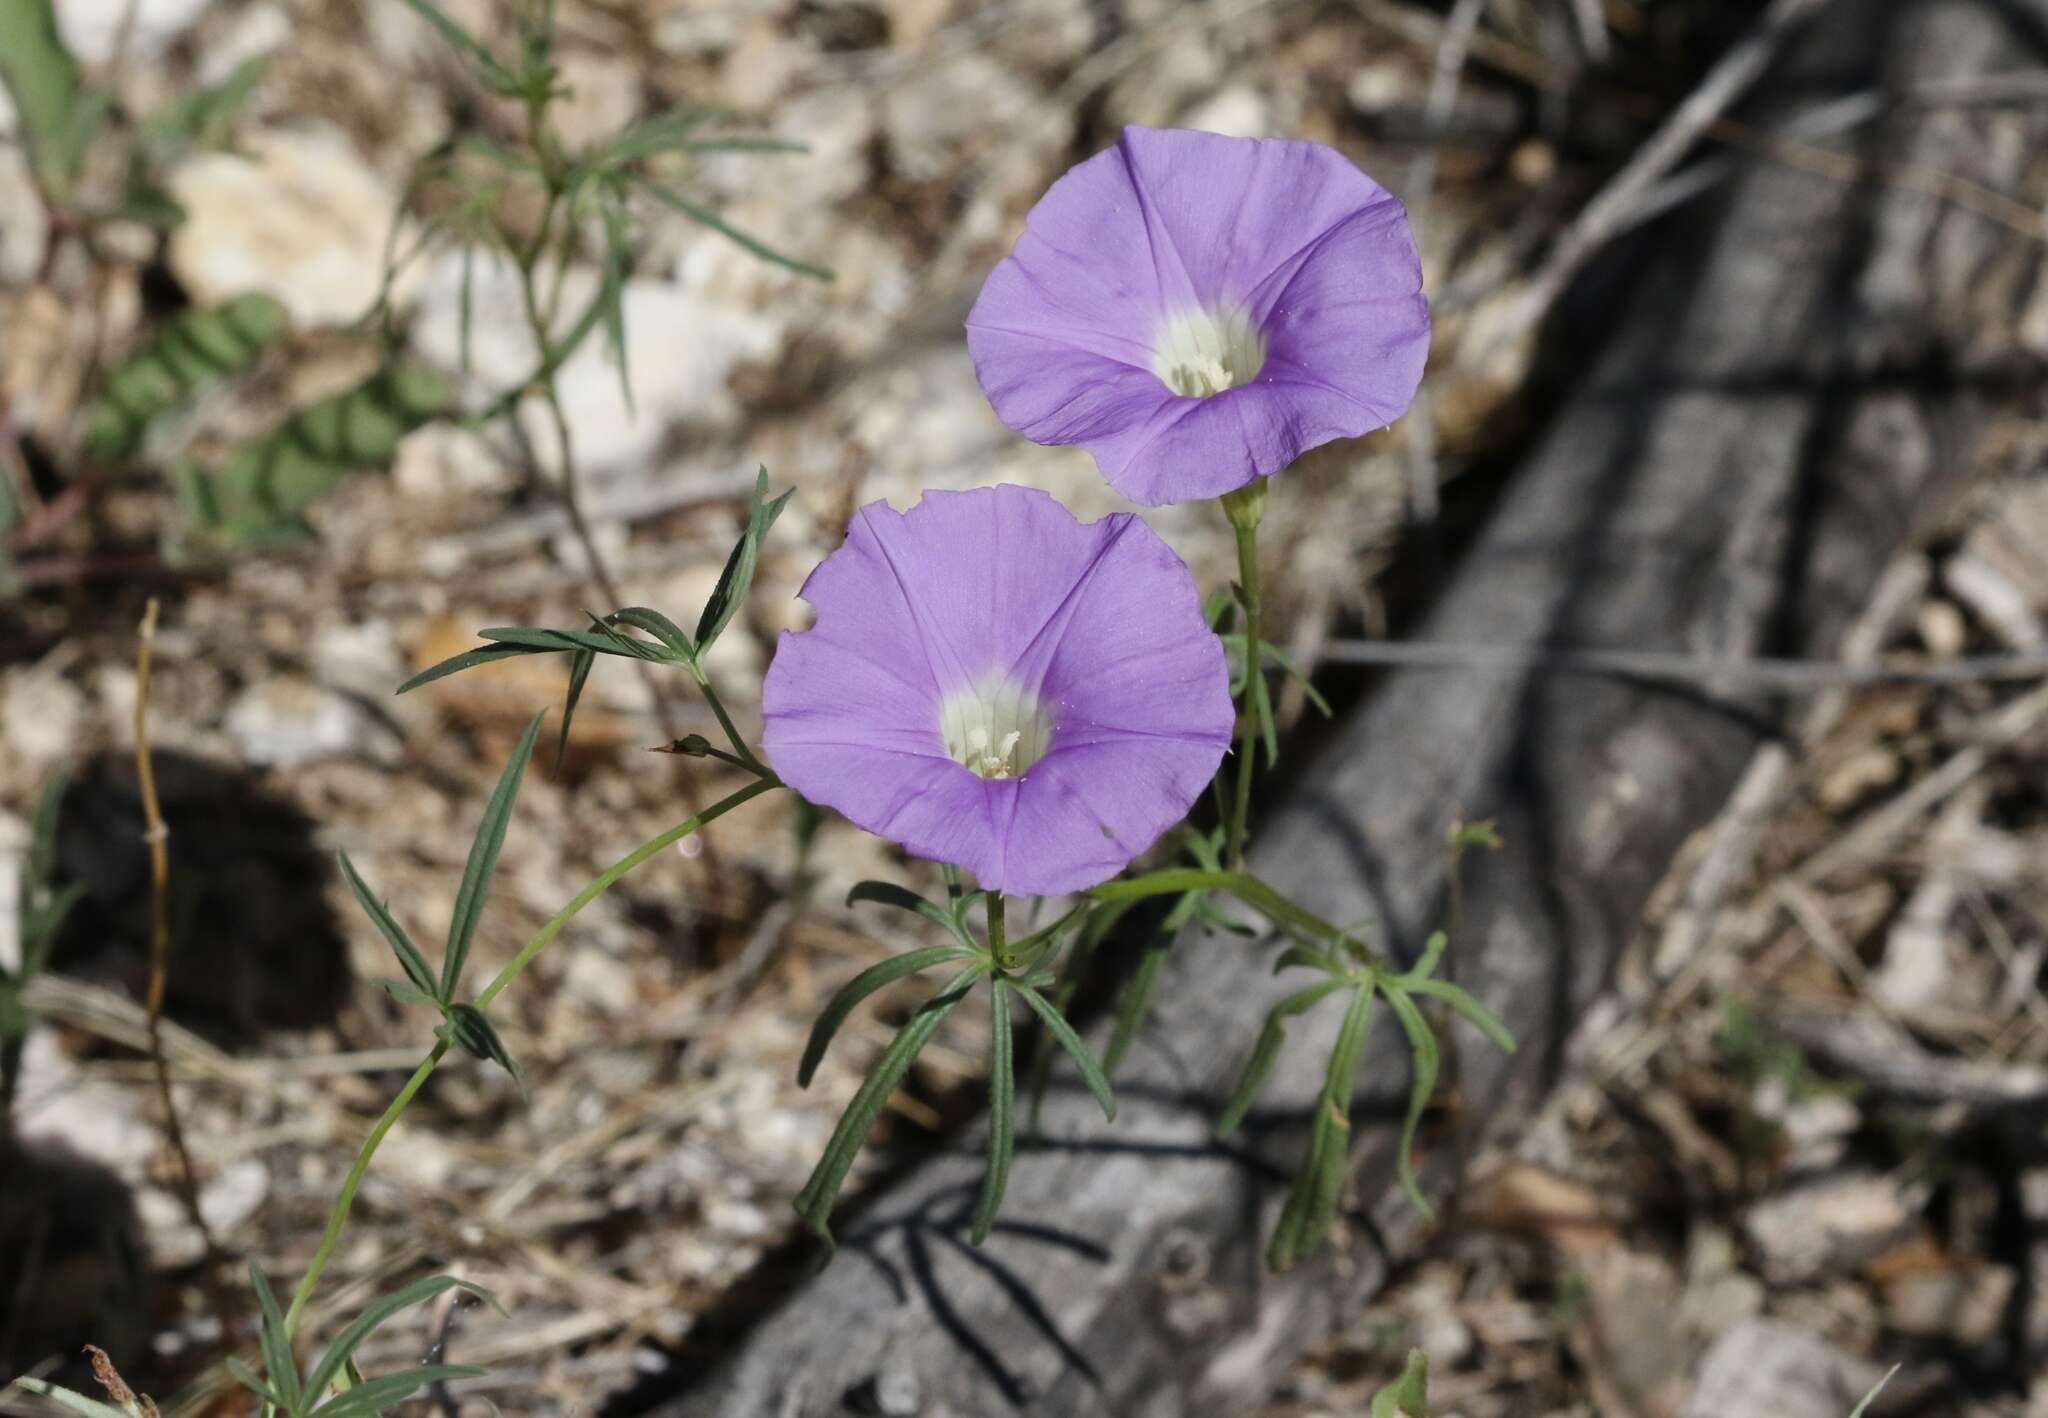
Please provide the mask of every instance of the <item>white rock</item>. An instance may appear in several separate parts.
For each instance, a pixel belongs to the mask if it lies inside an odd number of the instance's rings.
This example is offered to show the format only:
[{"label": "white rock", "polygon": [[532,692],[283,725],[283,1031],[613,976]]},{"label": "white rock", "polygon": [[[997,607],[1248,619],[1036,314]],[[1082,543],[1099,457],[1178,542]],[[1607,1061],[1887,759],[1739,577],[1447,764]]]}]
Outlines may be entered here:
[{"label": "white rock", "polygon": [[1264,95],[1247,85],[1232,85],[1189,109],[1182,121],[1187,128],[1235,137],[1256,138],[1271,136],[1273,126],[1271,106]]},{"label": "white rock", "polygon": [[0,286],[27,284],[38,272],[43,262],[47,240],[47,222],[23,149],[11,141],[0,149]]},{"label": "white rock", "polygon": [[4,737],[10,756],[41,765],[68,756],[76,747],[78,731],[88,709],[85,694],[67,679],[55,673],[31,671],[8,679],[0,696],[0,737]]},{"label": "white rock", "polygon": [[[269,1170],[261,1160],[246,1158],[230,1163],[199,1189],[199,1211],[215,1237],[232,1236],[262,1205],[269,1193]],[[137,1191],[137,1209],[147,1235],[152,1258],[158,1266],[175,1267],[194,1264],[205,1255],[205,1240],[190,1220],[184,1204],[173,1192],[158,1186],[145,1186]]]},{"label": "white rock", "polygon": [[17,910],[32,834],[30,826],[26,821],[12,813],[0,811],[0,971],[11,975],[19,971],[23,957],[20,916]]},{"label": "white rock", "polygon": [[128,29],[125,53],[130,60],[153,59],[196,23],[208,7],[210,0],[61,0],[55,7],[59,30],[67,47],[82,64],[103,65],[111,61],[120,45],[124,27]]},{"label": "white rock", "polygon": [[204,153],[187,159],[170,174],[169,189],[190,215],[170,238],[170,267],[196,303],[206,306],[251,291],[268,293],[283,302],[299,326],[345,324],[368,310],[381,285],[383,254],[397,206],[394,194],[340,133],[326,128],[261,131],[245,139],[242,153]]},{"label": "white rock", "polygon": [[280,4],[258,3],[238,12],[230,24],[206,43],[198,59],[197,76],[203,85],[215,85],[229,77],[237,67],[248,61],[284,49],[294,38],[293,21]]},{"label": "white rock", "polygon": [[1797,1284],[1862,1262],[1900,1237],[1912,1223],[1913,1209],[1900,1181],[1886,1176],[1844,1172],[1780,1192],[1753,1205],[1742,1220],[1744,1229],[1761,1254],[1766,1278],[1777,1284]]},{"label": "white rock", "polygon": [[586,150],[611,137],[640,116],[645,99],[637,58],[623,55],[601,55],[574,49],[560,56],[561,80],[569,95],[553,105],[550,116],[560,137],[572,151]]},{"label": "white rock", "polygon": [[224,725],[241,757],[252,764],[289,767],[332,756],[361,754],[389,762],[401,750],[392,731],[347,696],[308,680],[279,677],[250,686],[229,706]]},{"label": "white rock", "polygon": [[1751,1320],[1725,1332],[1713,1345],[1700,1365],[1696,1389],[1683,1411],[1683,1418],[1731,1418],[1735,1415],[1769,1414],[1773,1418],[1843,1418],[1877,1382],[1883,1371],[1867,1361],[1846,1354],[1811,1333],[1778,1321]]},{"label": "white rock", "polygon": [[515,459],[501,454],[482,433],[451,423],[436,422],[426,425],[401,440],[392,469],[393,484],[405,495],[425,498],[494,497],[512,491],[521,479]]},{"label": "white rock", "polygon": [[888,94],[882,102],[890,165],[910,181],[932,181],[948,175],[958,165],[960,148],[975,140],[992,139],[991,114],[1029,114],[1037,107],[1037,94],[1015,74],[985,55],[969,53],[948,63],[921,70],[913,79]]},{"label": "white rock", "polygon": [[131,1182],[141,1179],[160,1142],[160,1131],[143,1112],[148,1092],[87,1077],[59,1046],[52,1030],[32,1030],[24,1050],[16,1107],[17,1136],[25,1143],[41,1142],[61,1145]]}]

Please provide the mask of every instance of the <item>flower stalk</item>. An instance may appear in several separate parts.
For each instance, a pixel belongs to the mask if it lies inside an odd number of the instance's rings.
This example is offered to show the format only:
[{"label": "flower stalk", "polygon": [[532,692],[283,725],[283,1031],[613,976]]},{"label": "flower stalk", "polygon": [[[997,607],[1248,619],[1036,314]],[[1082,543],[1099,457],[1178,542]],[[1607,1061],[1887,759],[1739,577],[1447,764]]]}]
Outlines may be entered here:
[{"label": "flower stalk", "polygon": [[1235,791],[1230,809],[1224,857],[1233,872],[1243,869],[1252,783],[1255,769],[1256,748],[1263,717],[1268,711],[1263,674],[1262,652],[1262,599],[1256,536],[1263,517],[1269,479],[1261,477],[1219,499],[1234,531],[1239,569],[1239,595],[1245,614],[1245,682],[1239,709],[1241,727]]}]

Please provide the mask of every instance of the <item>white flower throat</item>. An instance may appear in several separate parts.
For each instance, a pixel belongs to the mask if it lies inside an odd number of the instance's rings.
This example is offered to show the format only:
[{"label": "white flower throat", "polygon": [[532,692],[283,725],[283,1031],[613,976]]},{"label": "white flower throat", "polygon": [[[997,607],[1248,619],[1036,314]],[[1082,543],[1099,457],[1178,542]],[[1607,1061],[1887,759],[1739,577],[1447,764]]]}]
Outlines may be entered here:
[{"label": "white flower throat", "polygon": [[979,777],[996,780],[1020,777],[1045,755],[1051,737],[1052,721],[1035,696],[993,671],[969,687],[949,694],[941,704],[939,730],[949,756]]},{"label": "white flower throat", "polygon": [[1253,380],[1264,366],[1267,352],[1265,340],[1246,311],[1230,307],[1205,305],[1164,319],[1154,332],[1152,369],[1171,391],[1185,397],[1208,397]]}]

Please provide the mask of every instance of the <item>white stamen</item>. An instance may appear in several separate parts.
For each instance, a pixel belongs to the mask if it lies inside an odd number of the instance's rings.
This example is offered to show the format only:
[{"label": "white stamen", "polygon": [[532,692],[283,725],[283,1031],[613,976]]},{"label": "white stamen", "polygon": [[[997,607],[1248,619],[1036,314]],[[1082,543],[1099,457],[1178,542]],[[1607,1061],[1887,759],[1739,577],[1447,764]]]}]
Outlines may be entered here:
[{"label": "white stamen", "polygon": [[1168,388],[1182,397],[1209,397],[1254,379],[1263,367],[1266,357],[1265,341],[1246,311],[1221,306],[1195,308],[1163,320],[1155,332],[1153,343],[1153,371]]},{"label": "white stamen", "polygon": [[949,756],[980,777],[996,780],[1019,777],[1045,754],[1052,730],[1050,718],[1035,697],[993,672],[971,686],[948,696],[941,707],[939,730]]}]

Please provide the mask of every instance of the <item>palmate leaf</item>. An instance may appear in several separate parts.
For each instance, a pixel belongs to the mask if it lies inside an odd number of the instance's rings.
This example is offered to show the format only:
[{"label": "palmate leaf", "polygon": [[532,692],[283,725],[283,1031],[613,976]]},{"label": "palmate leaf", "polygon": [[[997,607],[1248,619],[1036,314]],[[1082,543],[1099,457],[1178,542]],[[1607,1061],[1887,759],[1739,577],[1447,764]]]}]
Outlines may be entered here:
[{"label": "palmate leaf", "polygon": [[813,1233],[830,1245],[829,1219],[832,1206],[867,1132],[917,1056],[946,1017],[970,991],[985,969],[977,964],[961,972],[912,1016],[873,1067],[843,1114],[812,1175],[794,1202],[796,1212]]},{"label": "palmate leaf", "polygon": [[1317,1103],[1308,1156],[1299,1171],[1267,1251],[1267,1263],[1274,1271],[1286,1271],[1319,1249],[1334,1223],[1348,1169],[1351,1126],[1349,1113],[1357,1066],[1368,1036],[1373,986],[1369,981],[1356,986],[1329,1063],[1325,1084]]},{"label": "palmate leaf", "polygon": [[1236,1089],[1215,1126],[1215,1136],[1226,1139],[1235,1132],[1265,1087],[1285,1040],[1286,1023],[1349,984],[1345,979],[1321,981],[1283,999],[1270,1010]]},{"label": "palmate leaf", "polygon": [[361,1343],[377,1328],[403,1310],[453,1289],[460,1289],[503,1314],[502,1308],[493,1294],[483,1287],[448,1276],[432,1276],[411,1283],[371,1304],[338,1334],[306,1380],[305,1391],[317,1400],[334,1381]]},{"label": "palmate leaf", "polygon": [[504,841],[512,809],[546,711],[535,715],[514,751],[490,799],[475,836],[455,902],[440,983],[440,998],[453,1000],[488,895],[489,880]]},{"label": "palmate leaf", "polygon": [[834,1036],[845,1020],[862,1002],[882,988],[936,965],[967,958],[969,950],[958,946],[939,946],[908,952],[888,959],[862,972],[838,991],[813,1025],[798,1071],[798,1086],[808,1088]]},{"label": "palmate leaf", "polygon": [[1013,1036],[1008,984],[998,976],[992,990],[992,1021],[989,1054],[990,1099],[988,1164],[972,1221],[971,1242],[977,1246],[985,1240],[1000,1209],[1014,1154],[1014,1114],[1015,1092]]}]

